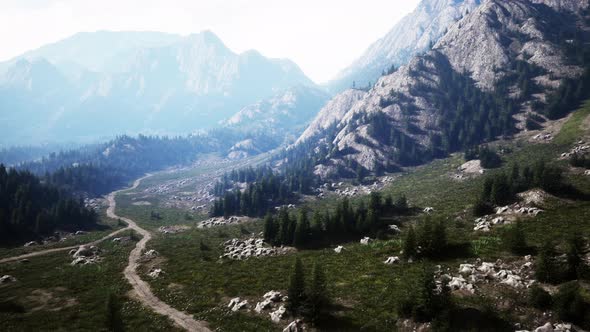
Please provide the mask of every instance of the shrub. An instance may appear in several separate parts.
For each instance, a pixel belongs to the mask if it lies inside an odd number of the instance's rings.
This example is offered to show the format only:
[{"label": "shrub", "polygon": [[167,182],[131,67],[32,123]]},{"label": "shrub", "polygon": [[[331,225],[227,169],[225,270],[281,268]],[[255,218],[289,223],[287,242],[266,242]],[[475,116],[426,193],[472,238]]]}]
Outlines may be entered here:
[{"label": "shrub", "polygon": [[586,318],[586,314],[590,314],[590,310],[588,310],[588,303],[585,302],[580,292],[580,288],[577,282],[569,282],[559,287],[559,291],[555,296],[554,309],[560,320],[571,322],[587,327],[590,323],[590,319]]},{"label": "shrub", "polygon": [[506,229],[503,235],[503,241],[505,246],[514,254],[521,255],[525,253],[527,249],[527,246],[525,234],[522,225],[520,221],[517,221],[515,225]]},{"label": "shrub", "polygon": [[530,305],[538,309],[544,310],[550,308],[552,304],[553,300],[550,294],[538,285],[533,285],[529,290],[528,297],[528,301]]}]

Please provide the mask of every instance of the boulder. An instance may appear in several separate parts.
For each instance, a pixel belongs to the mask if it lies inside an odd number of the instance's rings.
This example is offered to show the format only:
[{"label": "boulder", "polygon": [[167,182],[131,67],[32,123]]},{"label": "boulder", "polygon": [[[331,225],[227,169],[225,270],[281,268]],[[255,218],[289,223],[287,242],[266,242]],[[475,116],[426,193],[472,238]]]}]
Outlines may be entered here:
[{"label": "boulder", "polygon": [[265,300],[256,304],[255,310],[257,313],[261,313],[262,311],[271,307],[271,305],[272,301],[265,299]]},{"label": "boulder", "polygon": [[283,328],[283,332],[300,332],[304,331],[303,322],[302,320],[298,319],[289,324],[284,330]]},{"label": "boulder", "polygon": [[434,212],[434,208],[432,207],[427,207],[423,209],[423,212],[426,213],[430,213]]},{"label": "boulder", "polygon": [[395,233],[400,233],[401,231],[401,229],[396,225],[389,225],[389,230],[393,231]]},{"label": "boulder", "polygon": [[551,323],[548,322],[544,324],[545,325],[539,327],[534,330],[534,332],[554,332],[554,331],[553,327]]},{"label": "boulder", "polygon": [[282,297],[281,293],[277,291],[272,290],[266,293],[265,293],[263,297],[267,300],[274,302],[276,302],[280,301]]},{"label": "boulder", "polygon": [[4,276],[0,277],[0,284],[10,283],[18,281],[17,280],[17,279],[10,275],[2,275]]},{"label": "boulder", "polygon": [[31,241],[24,244],[25,247],[33,246],[37,245],[37,242],[33,241]]},{"label": "boulder", "polygon": [[157,278],[162,274],[164,273],[161,269],[157,268],[153,268],[148,274],[149,276],[153,278]]},{"label": "boulder", "polygon": [[474,271],[475,270],[475,266],[471,264],[460,264],[459,271],[460,274],[472,274]]},{"label": "boulder", "polygon": [[159,255],[160,254],[156,251],[152,249],[149,250],[144,253],[144,256],[149,257],[154,257]]},{"label": "boulder", "polygon": [[334,252],[338,254],[341,253],[344,248],[343,246],[337,246],[334,250]]},{"label": "boulder", "polygon": [[360,240],[360,244],[364,245],[368,245],[372,240],[372,239],[368,237],[364,237],[364,238]]},{"label": "boulder", "polygon": [[384,264],[388,265],[392,265],[400,262],[400,258],[396,256],[390,256],[392,257],[388,257],[384,262]]},{"label": "boulder", "polygon": [[281,305],[278,309],[270,313],[271,321],[279,323],[286,311],[286,309],[285,307]]}]

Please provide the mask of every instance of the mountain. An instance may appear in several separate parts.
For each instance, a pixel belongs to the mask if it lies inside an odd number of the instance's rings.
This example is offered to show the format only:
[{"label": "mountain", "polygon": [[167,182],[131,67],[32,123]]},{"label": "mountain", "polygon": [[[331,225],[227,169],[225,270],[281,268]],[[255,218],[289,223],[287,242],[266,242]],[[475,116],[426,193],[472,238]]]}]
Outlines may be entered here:
[{"label": "mountain", "polygon": [[364,53],[361,57],[356,60],[348,67],[338,74],[328,85],[330,91],[336,93],[350,87],[355,82],[356,87],[363,87],[376,80],[393,65],[397,67],[404,65],[415,55],[428,51],[437,40],[446,33],[447,29],[459,19],[476,8],[480,4],[480,0],[422,0],[416,9],[401,20],[382,38],[373,43]]},{"label": "mountain", "polygon": [[[566,0],[487,0],[483,4],[452,26],[428,53],[416,57],[393,73],[382,77],[361,99],[348,105],[345,113],[337,109],[339,121],[329,129],[300,138],[299,144],[313,146],[323,142],[328,146],[329,158],[319,169],[324,177],[346,168],[360,168],[378,172],[383,169],[421,163],[433,158],[502,136],[509,136],[528,126],[529,122],[544,121],[563,115],[561,109],[567,109],[564,100],[571,101],[588,93],[590,72],[590,58],[587,47],[589,39],[588,1]],[[310,128],[323,121],[318,114]]]},{"label": "mountain", "polygon": [[[6,63],[0,77],[0,102],[4,107],[0,127],[3,143],[18,142],[19,144],[66,140],[88,140],[125,133],[148,133],[175,134],[210,128],[243,107],[293,86],[314,86],[295,63],[285,59],[270,59],[253,50],[238,54],[232,52],[213,32],[205,31],[185,37],[164,34],[117,32],[84,33],[28,53]],[[45,84],[46,88],[36,89],[39,84]]]},{"label": "mountain", "polygon": [[323,90],[317,88],[306,86],[296,86],[282,91],[267,99],[262,100],[245,107],[228,119],[223,122],[224,126],[231,128],[238,128],[243,130],[262,131],[269,133],[276,133],[282,136],[287,132],[299,134],[304,127],[313,119],[319,109],[325,104],[329,97]]}]

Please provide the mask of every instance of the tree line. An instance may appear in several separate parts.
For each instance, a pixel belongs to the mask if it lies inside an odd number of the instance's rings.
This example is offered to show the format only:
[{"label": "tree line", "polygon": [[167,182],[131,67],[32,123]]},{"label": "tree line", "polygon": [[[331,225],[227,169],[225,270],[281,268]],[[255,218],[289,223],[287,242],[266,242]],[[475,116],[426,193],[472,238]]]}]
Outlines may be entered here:
[{"label": "tree line", "polygon": [[57,229],[73,230],[90,227],[97,222],[97,215],[93,210],[85,208],[82,201],[72,199],[70,195],[52,185],[42,183],[39,178],[29,172],[12,169],[7,170],[4,165],[0,165],[0,241],[3,243],[20,241],[24,239],[48,234]]},{"label": "tree line", "polygon": [[562,168],[547,164],[544,160],[539,160],[534,163],[532,167],[526,166],[521,168],[518,163],[513,163],[509,170],[504,170],[485,177],[480,194],[474,205],[474,215],[479,216],[492,212],[493,206],[500,206],[510,204],[516,200],[516,194],[534,188],[540,188],[548,192],[556,194],[564,194],[573,189],[563,183]]},{"label": "tree line", "polygon": [[333,242],[338,242],[369,235],[379,237],[388,225],[383,221],[383,217],[404,214],[410,211],[405,196],[401,196],[394,200],[390,195],[383,200],[381,194],[374,192],[369,197],[368,207],[362,200],[357,207],[353,207],[348,199],[344,198],[338,202],[333,212],[322,212],[315,210],[310,220],[308,213],[305,209],[300,209],[295,217],[287,209],[283,207],[276,216],[269,213],[264,219],[264,240],[274,245],[285,245],[299,247],[308,247]]}]

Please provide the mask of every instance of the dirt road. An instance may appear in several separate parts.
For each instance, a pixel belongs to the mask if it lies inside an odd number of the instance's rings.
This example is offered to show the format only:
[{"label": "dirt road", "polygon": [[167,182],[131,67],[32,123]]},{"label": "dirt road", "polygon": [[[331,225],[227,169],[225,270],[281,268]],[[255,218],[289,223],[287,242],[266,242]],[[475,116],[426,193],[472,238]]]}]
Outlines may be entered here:
[{"label": "dirt road", "polygon": [[[107,216],[114,219],[120,219],[124,221],[128,224],[130,229],[132,229],[141,235],[142,239],[137,243],[135,248],[131,251],[128,264],[124,271],[124,275],[131,285],[137,296],[138,300],[158,313],[167,316],[179,326],[189,331],[210,331],[205,322],[195,320],[192,316],[173,308],[155,296],[152,292],[149,284],[141,279],[137,272],[138,262],[145,247],[147,242],[151,239],[151,233],[137,225],[134,221],[128,218],[117,216],[115,212],[116,204],[115,197],[121,190],[109,194],[107,198],[109,205],[107,212]],[[135,181],[132,187],[124,190],[134,189],[138,187],[141,181],[152,175],[148,175]]]}]

